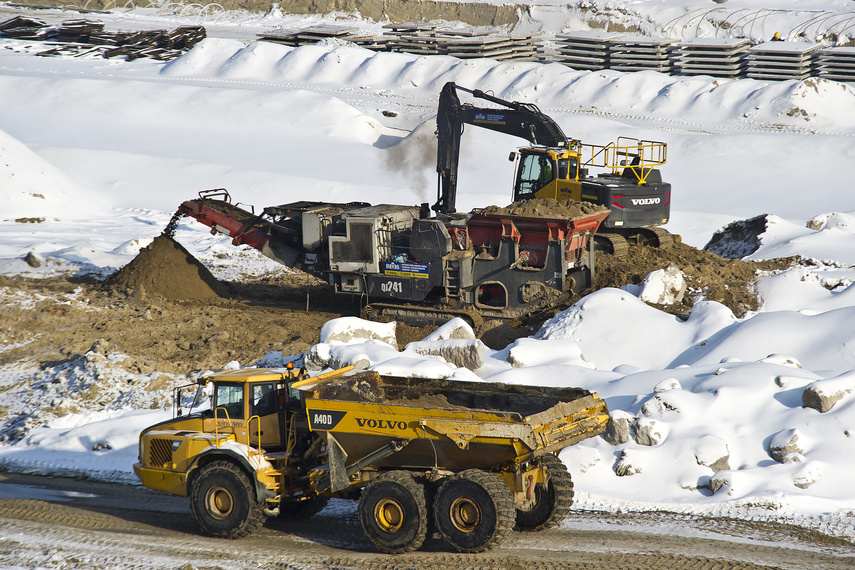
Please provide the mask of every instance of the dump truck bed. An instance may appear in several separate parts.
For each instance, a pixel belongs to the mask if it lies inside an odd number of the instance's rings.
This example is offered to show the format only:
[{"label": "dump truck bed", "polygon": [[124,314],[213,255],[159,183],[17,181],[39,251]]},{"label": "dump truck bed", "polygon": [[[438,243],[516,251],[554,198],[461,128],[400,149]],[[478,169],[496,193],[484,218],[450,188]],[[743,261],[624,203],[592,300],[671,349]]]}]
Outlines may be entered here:
[{"label": "dump truck bed", "polygon": [[348,463],[366,456],[395,439],[408,442],[401,450],[377,462],[377,467],[431,468],[441,464],[445,469],[458,470],[471,468],[492,469],[506,463],[520,463],[563,448],[603,432],[609,420],[606,404],[596,395],[580,388],[551,388],[385,376],[372,372],[362,372],[315,383],[310,379],[297,386],[303,393],[311,430],[330,434],[347,456]]}]

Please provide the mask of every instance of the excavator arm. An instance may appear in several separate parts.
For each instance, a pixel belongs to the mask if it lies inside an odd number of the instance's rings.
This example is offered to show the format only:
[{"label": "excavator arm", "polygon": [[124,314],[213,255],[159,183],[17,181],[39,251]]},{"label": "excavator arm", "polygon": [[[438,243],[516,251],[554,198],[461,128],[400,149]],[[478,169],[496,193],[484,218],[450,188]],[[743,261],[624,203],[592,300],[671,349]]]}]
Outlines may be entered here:
[{"label": "excavator arm", "polygon": [[[504,100],[478,90],[471,90],[449,82],[442,88],[437,115],[437,170],[439,178],[438,200],[432,209],[438,213],[445,214],[455,213],[460,142],[465,123],[526,139],[532,144],[553,147],[567,147],[569,140],[555,121],[540,111],[536,105]],[[505,108],[481,108],[459,101],[458,90],[467,92],[476,98],[488,101]]]}]

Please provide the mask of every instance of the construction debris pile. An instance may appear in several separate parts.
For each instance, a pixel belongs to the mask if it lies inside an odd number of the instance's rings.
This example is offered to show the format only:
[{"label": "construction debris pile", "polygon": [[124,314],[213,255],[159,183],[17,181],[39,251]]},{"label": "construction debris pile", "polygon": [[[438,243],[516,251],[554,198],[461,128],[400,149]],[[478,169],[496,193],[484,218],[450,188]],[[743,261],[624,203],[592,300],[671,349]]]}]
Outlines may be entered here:
[{"label": "construction debris pile", "polygon": [[180,56],[207,36],[203,26],[181,26],[172,31],[156,30],[129,32],[104,30],[104,23],[96,20],[79,19],[63,21],[60,26],[50,26],[46,22],[33,18],[18,16],[0,23],[0,38],[6,37],[10,38],[43,42],[50,47],[38,54],[45,56],[66,55],[79,56],[99,54],[106,58],[124,56],[129,60],[145,57],[163,61],[167,61]]}]

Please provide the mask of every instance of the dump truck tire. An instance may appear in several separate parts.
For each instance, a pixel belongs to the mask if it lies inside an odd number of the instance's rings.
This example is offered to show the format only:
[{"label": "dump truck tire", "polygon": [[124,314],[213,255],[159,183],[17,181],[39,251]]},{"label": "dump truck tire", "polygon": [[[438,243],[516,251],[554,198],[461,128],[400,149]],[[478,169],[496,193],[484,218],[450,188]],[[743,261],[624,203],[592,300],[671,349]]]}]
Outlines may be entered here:
[{"label": "dump truck tire", "polygon": [[541,462],[548,472],[549,480],[546,485],[537,484],[535,488],[536,502],[530,510],[516,510],[516,529],[522,531],[537,531],[557,526],[569,513],[573,503],[574,491],[572,479],[565,466],[558,458],[550,454],[542,457]]},{"label": "dump truck tire", "polygon": [[427,506],[426,485],[417,482],[411,474],[401,471],[395,471],[379,476],[363,490],[358,507],[358,517],[365,535],[380,552],[395,554],[411,551],[420,548],[426,539],[430,516]]},{"label": "dump truck tire", "polygon": [[437,529],[446,542],[460,552],[482,552],[501,543],[513,530],[515,514],[513,498],[507,486],[496,476],[478,469],[470,469],[449,478],[442,484],[437,492],[434,503],[434,518]]},{"label": "dump truck tire", "polygon": [[198,476],[194,479],[190,495],[190,501],[192,513],[201,531],[209,536],[234,539],[247,536],[263,524],[265,517],[261,506],[257,500],[250,479],[242,469],[229,461],[215,461],[201,468]]},{"label": "dump truck tire", "polygon": [[329,502],[329,497],[319,495],[297,502],[293,502],[281,501],[278,517],[284,520],[304,520],[310,518],[323,510]]}]

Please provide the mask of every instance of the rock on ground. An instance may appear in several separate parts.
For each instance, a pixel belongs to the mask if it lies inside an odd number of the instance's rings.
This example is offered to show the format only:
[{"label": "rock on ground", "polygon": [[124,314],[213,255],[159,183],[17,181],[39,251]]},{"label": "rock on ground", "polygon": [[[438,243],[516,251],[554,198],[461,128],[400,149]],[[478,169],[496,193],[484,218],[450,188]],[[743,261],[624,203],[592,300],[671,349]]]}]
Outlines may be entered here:
[{"label": "rock on ground", "polygon": [[462,339],[458,340],[423,341],[410,343],[405,347],[405,352],[414,352],[421,355],[432,355],[439,356],[448,362],[458,367],[475,370],[483,366],[484,362],[485,345],[479,339]]},{"label": "rock on ground", "polygon": [[778,432],[771,440],[769,446],[769,453],[772,459],[783,464],[785,456],[795,453],[802,454],[803,450],[799,442],[801,433],[795,429],[789,429]]},{"label": "rock on ground", "polygon": [[821,413],[829,412],[834,406],[839,401],[849,394],[855,393],[855,372],[850,371],[832,379],[820,380],[812,383],[805,387],[802,396],[803,407],[816,409]]}]

